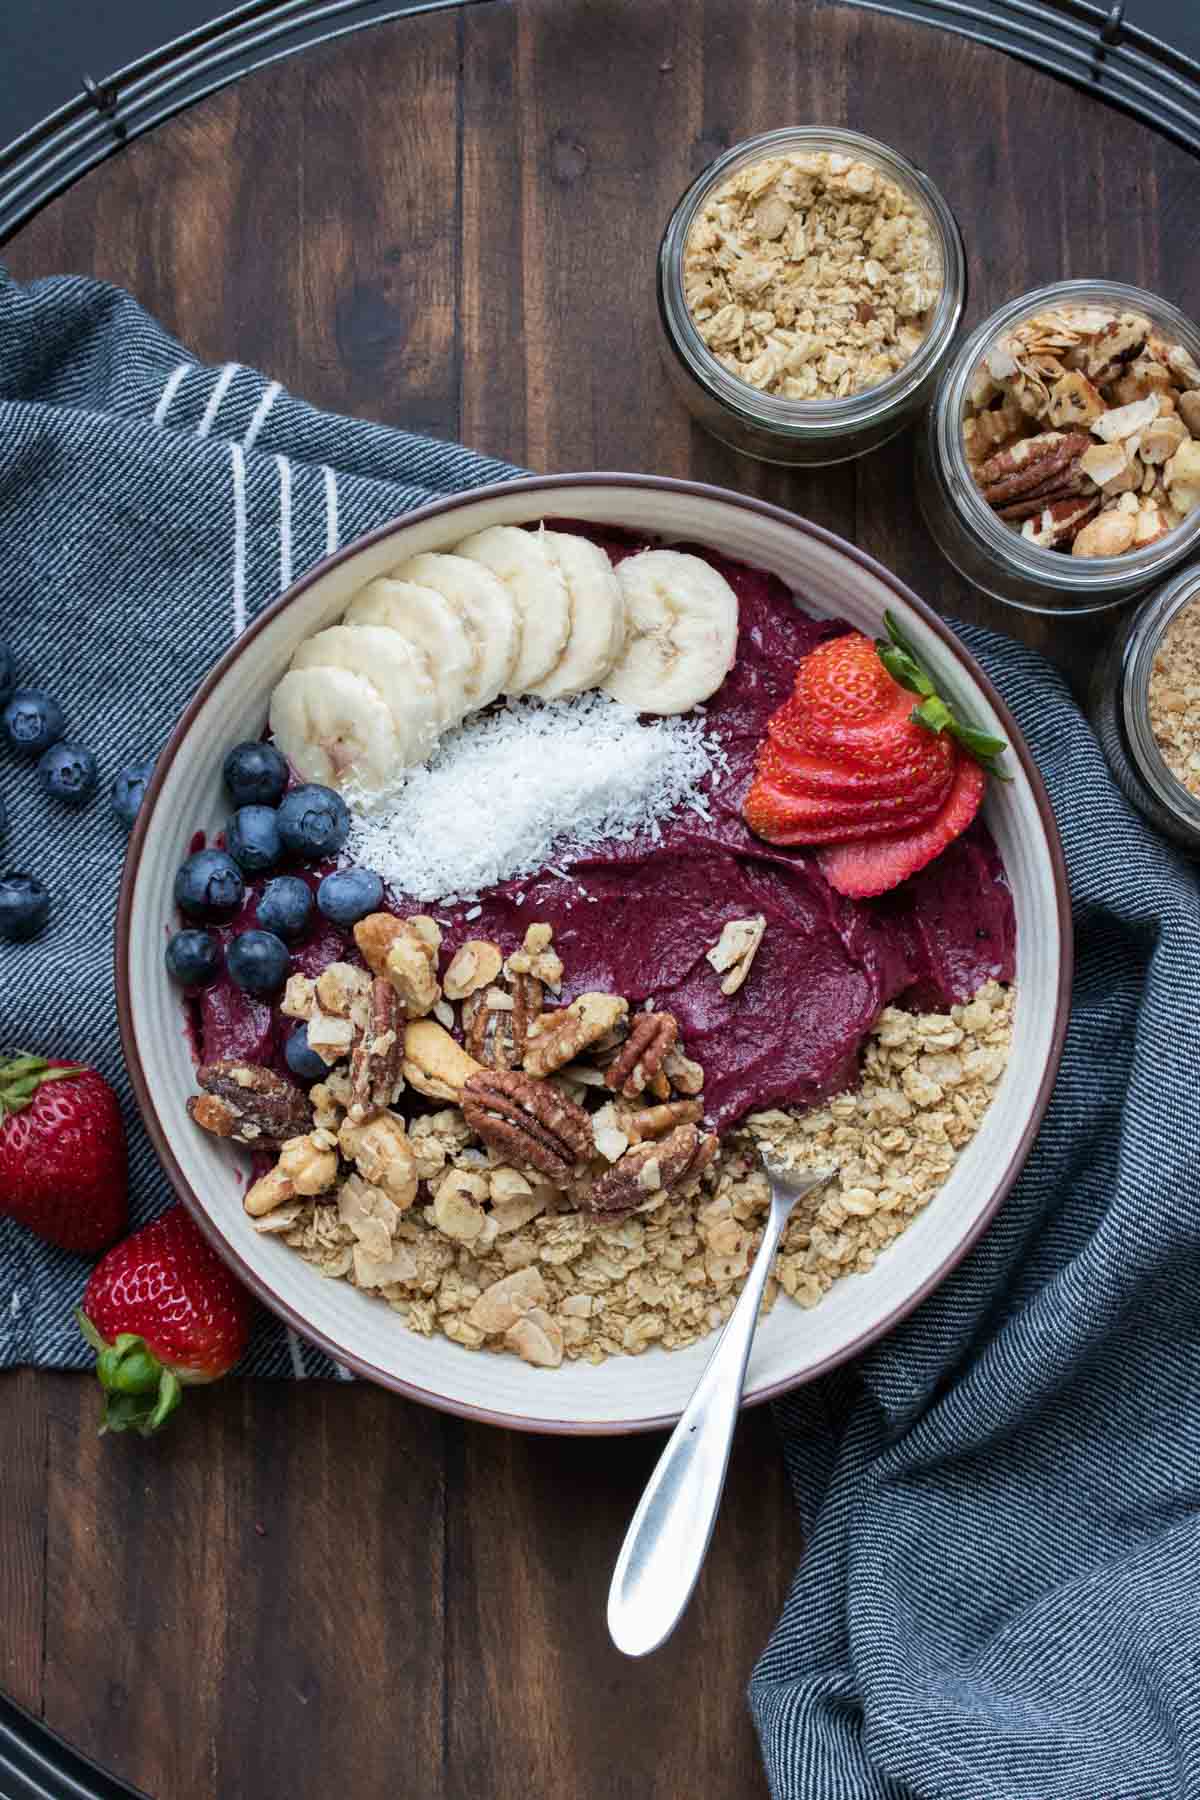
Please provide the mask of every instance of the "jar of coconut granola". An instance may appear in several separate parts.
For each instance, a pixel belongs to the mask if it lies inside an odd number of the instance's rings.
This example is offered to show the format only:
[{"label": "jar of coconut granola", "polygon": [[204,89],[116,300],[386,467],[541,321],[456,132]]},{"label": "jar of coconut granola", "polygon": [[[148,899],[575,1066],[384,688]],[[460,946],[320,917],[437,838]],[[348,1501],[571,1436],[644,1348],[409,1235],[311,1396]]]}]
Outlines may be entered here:
[{"label": "jar of coconut granola", "polygon": [[1200,545],[1200,330],[1173,305],[1143,290],[1107,281],[1070,281],[1041,288],[1003,306],[966,339],[944,370],[917,445],[917,493],[927,525],[945,555],[963,576],[994,598],[1040,613],[1097,611],[1144,593]]},{"label": "jar of coconut granola", "polygon": [[1089,712],[1121,790],[1161,832],[1200,856],[1200,568],[1185,569],[1144,601],[1093,671]]},{"label": "jar of coconut granola", "polygon": [[962,237],[947,203],[925,175],[890,148],[852,131],[814,127],[774,130],[738,144],[710,165],[683,195],[666,226],[658,258],[658,299],[668,373],[697,422],[730,447],[763,461],[794,465],[820,465],[854,458],[890,439],[924,409],[961,317],[967,287]]}]

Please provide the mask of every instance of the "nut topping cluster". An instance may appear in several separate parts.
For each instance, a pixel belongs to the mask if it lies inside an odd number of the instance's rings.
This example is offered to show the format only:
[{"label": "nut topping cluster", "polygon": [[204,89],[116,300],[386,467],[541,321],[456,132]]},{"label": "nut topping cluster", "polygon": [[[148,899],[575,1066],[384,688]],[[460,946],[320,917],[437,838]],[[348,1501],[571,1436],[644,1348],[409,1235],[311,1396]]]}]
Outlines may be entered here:
[{"label": "nut topping cluster", "polygon": [[973,376],[963,428],[965,452],[980,493],[997,514],[1033,544],[1087,558],[1115,556],[1153,543],[1181,524],[1200,503],[1200,369],[1182,346],[1168,343],[1145,316],[1129,312],[1115,315],[1097,306],[1046,310],[994,342]]},{"label": "nut topping cluster", "polygon": [[[334,962],[315,980],[293,975],[282,1003],[286,1016],[306,1020],[309,1041],[331,1068],[306,1097],[271,1069],[219,1063],[200,1070],[201,1093],[188,1104],[195,1122],[223,1137],[277,1153],[277,1162],[248,1189],[244,1206],[259,1230],[289,1234],[310,1203],[313,1231],[351,1240],[335,1271],[367,1289],[381,1289],[416,1278],[421,1262],[405,1244],[406,1221],[415,1207],[441,1242],[483,1250],[546,1212],[616,1222],[671,1195],[692,1194],[717,1154],[717,1139],[702,1129],[703,1069],[683,1053],[676,1020],[667,1012],[631,1012],[624,996],[588,991],[566,1006],[545,1004],[561,987],[563,968],[547,924],[530,925],[520,949],[506,959],[490,941],[473,940],[459,948],[439,982],[440,930],[431,918],[374,914],[357,924],[354,939],[369,968]],[[530,1362],[551,1367],[563,1359],[562,1333],[529,1288],[531,1306],[503,1309],[503,1328],[477,1324],[480,1341],[495,1334]],[[444,1108],[406,1122],[393,1107],[408,1090]]]}]

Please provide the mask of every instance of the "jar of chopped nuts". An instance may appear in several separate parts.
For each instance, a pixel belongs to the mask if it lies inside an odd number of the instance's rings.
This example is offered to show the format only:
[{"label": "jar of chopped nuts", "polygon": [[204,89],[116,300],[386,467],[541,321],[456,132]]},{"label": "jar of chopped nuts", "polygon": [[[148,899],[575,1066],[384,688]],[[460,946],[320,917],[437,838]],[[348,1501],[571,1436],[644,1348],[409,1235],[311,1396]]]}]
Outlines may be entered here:
[{"label": "jar of chopped nuts", "polygon": [[929,179],[889,147],[854,132],[817,127],[775,130],[739,144],[712,163],[685,193],[666,225],[658,260],[658,297],[669,374],[693,416],[723,443],[760,460],[791,465],[817,465],[852,459],[888,440],[924,408],[961,316],[966,290],[965,254],[955,217]]},{"label": "jar of chopped nuts", "polygon": [[1112,769],[1127,798],[1144,813],[1161,832],[1200,856],[1200,568],[1184,570],[1143,602],[1093,672],[1089,712]]},{"label": "jar of chopped nuts", "polygon": [[968,580],[993,597],[1035,612],[1094,611],[1115,606],[1148,590],[1200,544],[1200,330],[1173,305],[1143,290],[1107,281],[1069,281],[1045,287],[1002,306],[965,341],[945,367],[917,445],[917,493],[927,525],[945,555]]}]

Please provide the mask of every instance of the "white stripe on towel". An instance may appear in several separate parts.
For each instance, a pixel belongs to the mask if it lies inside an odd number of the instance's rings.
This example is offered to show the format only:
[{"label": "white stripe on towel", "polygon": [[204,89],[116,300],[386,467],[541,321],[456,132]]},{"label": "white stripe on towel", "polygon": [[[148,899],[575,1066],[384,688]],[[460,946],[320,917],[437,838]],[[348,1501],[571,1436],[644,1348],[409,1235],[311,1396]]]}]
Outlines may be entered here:
[{"label": "white stripe on towel", "polygon": [[332,468],[326,465],[321,465],[323,475],[326,507],[326,537],[325,552],[327,556],[337,550],[339,541],[338,496],[336,477]]},{"label": "white stripe on towel", "polygon": [[153,414],[153,424],[161,429],[164,425],[167,413],[178,389],[192,366],[189,362],[178,364],[167,379]]},{"label": "white stripe on towel", "polygon": [[252,448],[275,399],[281,390],[281,383],[275,379],[267,386],[252,417],[242,442],[244,449],[248,451]]},{"label": "white stripe on towel", "polygon": [[222,401],[240,366],[236,363],[226,363],[214,387],[195,435],[202,438],[208,435],[214,423]]},{"label": "white stripe on towel", "polygon": [[294,1329],[287,1328],[287,1338],[291,1359],[293,1375],[296,1379],[303,1380],[307,1378],[307,1372],[304,1365],[301,1343]]},{"label": "white stripe on towel", "polygon": [[233,579],[233,636],[235,640],[240,637],[246,626],[246,553],[247,526],[244,452],[239,444],[231,441],[230,448],[234,512]]},{"label": "white stripe on towel", "polygon": [[287,457],[277,454],[275,460],[278,471],[280,516],[279,531],[279,587],[281,593],[292,584],[291,468]]}]

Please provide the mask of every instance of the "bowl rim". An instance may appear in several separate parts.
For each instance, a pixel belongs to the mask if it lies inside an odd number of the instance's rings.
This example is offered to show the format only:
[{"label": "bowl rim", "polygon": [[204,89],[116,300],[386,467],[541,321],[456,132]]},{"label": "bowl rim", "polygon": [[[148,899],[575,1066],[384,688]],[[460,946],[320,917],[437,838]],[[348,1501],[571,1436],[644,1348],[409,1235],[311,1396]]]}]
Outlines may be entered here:
[{"label": "bowl rim", "polygon": [[767,1383],[742,1396],[746,1407],[775,1399],[847,1362],[895,1328],[958,1266],[986,1229],[1019,1176],[1042,1122],[1056,1081],[1068,1024],[1074,960],[1072,917],[1065,859],[1057,824],[1042,778],[1014,717],[984,671],[946,621],[899,578],[856,545],[781,506],[709,483],[636,472],[596,471],[519,477],[446,495],[362,535],[312,566],[256,617],[209,671],[180,717],[159,756],[128,845],[119,893],[115,937],[116,1002],[123,1054],[142,1123],[171,1186],[213,1248],[270,1312],[342,1367],[404,1397],[474,1422],[552,1436],[620,1436],[671,1428],[680,1415],[673,1413],[620,1421],[529,1418],[453,1399],[380,1368],[358,1353],[347,1350],[311,1324],[236,1252],[215,1224],[176,1160],[168,1133],[153,1103],[133,1025],[129,944],[131,915],[143,844],[162,783],[198,713],[254,638],[330,570],[406,527],[480,502],[516,493],[553,495],[566,489],[624,487],[713,501],[780,523],[840,552],[892,590],[961,660],[994,709],[1029,782],[1050,856],[1060,949],[1053,1035],[1043,1073],[1025,1126],[983,1212],[925,1280],[873,1325],[802,1373]]}]

